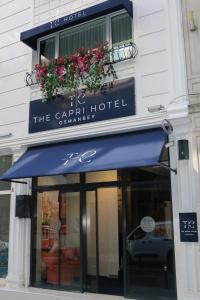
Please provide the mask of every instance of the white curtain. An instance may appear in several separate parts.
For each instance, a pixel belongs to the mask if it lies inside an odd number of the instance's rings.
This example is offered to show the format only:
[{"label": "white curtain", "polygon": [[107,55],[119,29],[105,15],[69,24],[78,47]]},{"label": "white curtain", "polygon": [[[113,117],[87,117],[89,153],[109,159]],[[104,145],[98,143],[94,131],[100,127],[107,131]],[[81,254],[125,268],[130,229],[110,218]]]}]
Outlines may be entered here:
[{"label": "white curtain", "polygon": [[129,13],[124,13],[122,14],[121,14],[112,18],[111,27],[112,25],[112,42],[113,46],[114,46],[125,43],[131,40],[132,38],[132,22],[131,17],[127,14]]},{"label": "white curtain", "polygon": [[102,19],[90,22],[71,29],[69,29],[61,33],[60,34],[60,47],[59,51],[61,56],[64,55],[74,54],[77,53],[78,48],[79,48],[83,47],[87,49],[91,48],[95,48],[97,42],[102,43],[106,41],[106,25],[105,20],[103,17]]}]

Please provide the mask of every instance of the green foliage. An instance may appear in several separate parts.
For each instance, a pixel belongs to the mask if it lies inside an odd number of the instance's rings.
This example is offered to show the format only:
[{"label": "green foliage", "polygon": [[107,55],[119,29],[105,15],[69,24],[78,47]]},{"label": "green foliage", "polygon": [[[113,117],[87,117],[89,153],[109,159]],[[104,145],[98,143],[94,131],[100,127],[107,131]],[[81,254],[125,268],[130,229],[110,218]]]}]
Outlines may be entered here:
[{"label": "green foliage", "polygon": [[83,87],[87,90],[94,93],[102,87],[106,80],[110,77],[110,81],[117,79],[117,75],[111,62],[110,61],[110,53],[111,51],[106,43],[104,44],[98,44],[96,48],[87,50],[83,48],[79,48],[77,54],[60,57],[51,60],[49,64],[35,65],[36,75],[36,79],[37,83],[41,85],[41,90],[45,98],[50,99],[61,91],[63,92],[72,91],[76,91],[78,88]]}]

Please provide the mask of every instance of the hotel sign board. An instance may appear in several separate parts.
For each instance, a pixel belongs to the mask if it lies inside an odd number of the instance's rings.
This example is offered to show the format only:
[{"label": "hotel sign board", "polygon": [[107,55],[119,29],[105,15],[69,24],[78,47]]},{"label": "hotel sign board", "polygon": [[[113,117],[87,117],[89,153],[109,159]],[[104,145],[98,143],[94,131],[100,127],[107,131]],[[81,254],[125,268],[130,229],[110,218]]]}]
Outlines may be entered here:
[{"label": "hotel sign board", "polygon": [[198,242],[198,233],[197,218],[197,214],[192,212],[193,213],[179,213],[180,232],[180,238],[181,242]]},{"label": "hotel sign board", "polygon": [[105,85],[104,88],[96,93],[90,93],[83,90],[76,93],[69,93],[55,98],[48,101],[45,101],[41,99],[32,101],[30,102],[29,117],[29,133],[34,133],[48,130],[57,129],[65,127],[81,125],[82,124],[118,118],[135,115],[135,95],[134,78],[130,78],[125,80],[119,80],[114,83],[112,88],[110,85]]}]

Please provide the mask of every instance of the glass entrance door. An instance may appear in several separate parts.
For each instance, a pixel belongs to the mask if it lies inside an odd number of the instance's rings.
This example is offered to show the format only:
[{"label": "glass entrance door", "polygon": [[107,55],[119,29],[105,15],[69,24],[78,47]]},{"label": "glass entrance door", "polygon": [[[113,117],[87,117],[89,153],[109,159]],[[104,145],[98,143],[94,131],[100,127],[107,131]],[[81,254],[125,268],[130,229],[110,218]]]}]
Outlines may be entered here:
[{"label": "glass entrance door", "polygon": [[123,295],[123,269],[122,262],[123,264],[122,237],[122,204],[121,189],[114,187],[107,187],[105,188],[98,188],[95,190],[86,192],[85,203],[85,217],[84,221],[85,227],[85,252],[86,262],[85,266],[86,274],[85,278],[86,282],[85,287],[86,291],[110,294]]},{"label": "glass entrance door", "polygon": [[[81,175],[81,180],[74,180],[69,182],[70,176],[59,177],[59,184],[55,184],[55,178],[48,178],[49,185],[40,185],[36,191],[37,201],[35,201],[34,212],[32,223],[32,260],[31,273],[33,286],[67,290],[75,290],[116,295],[122,295],[126,297],[147,300],[176,299],[172,213],[172,206],[170,190],[170,174],[158,166],[139,169],[130,169],[118,171],[111,171],[95,172]],[[57,190],[53,190],[53,184]],[[42,180],[46,183],[46,179]]]},{"label": "glass entrance door", "polygon": [[33,279],[36,286],[64,289],[80,289],[80,192],[45,191],[37,194],[37,203],[36,216],[37,216],[34,228],[34,245],[32,257],[34,258],[33,263],[34,268]]},{"label": "glass entrance door", "polygon": [[125,197],[126,205],[126,232],[125,236],[126,258],[126,296],[132,298],[148,300],[176,299],[175,285],[174,251],[172,219],[172,207],[170,189],[170,182],[169,173],[167,173],[160,168],[144,168],[146,169],[133,171],[130,175],[135,178],[132,186],[126,187]]}]

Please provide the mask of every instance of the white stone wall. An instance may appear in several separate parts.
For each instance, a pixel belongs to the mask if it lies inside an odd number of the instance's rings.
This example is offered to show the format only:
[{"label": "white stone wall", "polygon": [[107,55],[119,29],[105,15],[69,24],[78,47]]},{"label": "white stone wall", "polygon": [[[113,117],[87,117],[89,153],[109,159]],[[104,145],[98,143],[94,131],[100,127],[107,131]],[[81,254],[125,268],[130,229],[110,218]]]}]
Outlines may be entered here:
[{"label": "white stone wall", "polygon": [[[200,279],[199,275],[200,265],[200,243],[192,243],[180,242],[179,213],[186,212],[197,212],[198,228],[200,231],[200,226],[199,219],[200,221],[199,208],[199,159],[197,155],[198,140],[190,119],[191,118],[175,119],[172,122],[174,128],[173,132],[170,136],[170,140],[174,142],[174,146],[170,147],[170,158],[171,168],[177,169],[177,175],[171,173],[172,198],[173,204],[174,239],[175,243],[175,260],[176,268],[177,288],[178,300],[198,300],[200,297]],[[186,139],[189,143],[189,160],[178,160],[178,140],[182,139]]]},{"label": "white stone wall", "polygon": [[[199,34],[200,18],[200,0],[181,0],[183,20],[182,18],[185,50],[186,68],[187,72],[186,75],[187,85],[186,96],[188,99],[190,116],[186,119],[178,120],[174,121],[175,131],[172,138],[175,142],[176,147],[171,149],[172,165],[176,166],[178,170],[178,175],[172,177],[172,190],[174,202],[174,221],[175,231],[176,253],[177,276],[178,280],[177,282],[179,299],[187,300],[200,299],[200,278],[199,274],[200,266],[200,243],[181,243],[179,240],[179,227],[178,212],[197,212],[198,227],[200,233],[200,201],[199,197],[200,191],[199,187],[200,177],[200,147],[199,149],[200,127],[199,102],[200,96],[200,65],[199,60],[200,38]],[[185,161],[179,161],[177,151],[177,142],[180,138],[189,140],[190,159]],[[192,29],[192,21],[196,27]]]},{"label": "white stone wall", "polygon": [[[182,211],[194,211],[198,208],[199,162],[197,152],[199,145],[194,134],[188,114],[187,91],[184,50],[183,40],[181,6],[181,0],[133,0],[134,14],[134,41],[138,48],[139,53],[134,63],[124,62],[118,64],[119,79],[134,76],[136,83],[136,116],[127,117],[122,120],[116,119],[33,134],[28,135],[28,119],[29,101],[41,97],[38,87],[30,88],[25,87],[24,77],[27,71],[31,71],[32,65],[32,50],[19,41],[20,32],[42,24],[80,9],[104,1],[84,0],[6,0],[0,0],[0,136],[7,133],[11,132],[13,137],[0,139],[0,154],[11,153],[17,154],[28,146],[32,145],[105,134],[142,129],[152,126],[160,125],[164,118],[169,118],[173,124],[174,128],[173,134],[170,138],[175,141],[175,146],[170,149],[171,159],[171,166],[178,169],[178,175],[172,174],[172,189],[177,275],[178,300],[195,300],[200,299],[199,260],[199,244],[190,244],[180,243],[178,217],[178,213]],[[30,224],[14,219],[15,193],[30,192],[24,187],[20,192],[15,185],[12,198],[11,219],[11,244],[8,283],[8,289],[12,286],[28,285],[29,263],[29,253],[27,246],[30,241]],[[190,161],[178,161],[177,152],[177,140],[184,137],[190,140]],[[166,108],[162,112],[148,113],[148,106],[162,105]],[[14,255],[19,258],[21,253],[26,257],[22,265],[13,259]],[[6,299],[7,295],[4,289],[1,295]],[[16,298],[20,298],[20,289]],[[20,243],[14,242],[20,239]],[[34,300],[40,297],[34,296]]]},{"label": "white stone wall", "polygon": [[[158,125],[164,117],[174,114],[178,117],[187,112],[184,102],[185,87],[182,57],[182,36],[179,31],[180,21],[179,0],[174,1],[166,0],[133,0],[134,14],[134,40],[138,48],[139,54],[134,62],[126,61],[115,65],[120,79],[134,75],[136,82],[136,116],[123,118],[123,126],[119,120],[105,121],[74,127],[60,129],[49,132],[43,132],[32,135],[28,135],[28,122],[29,100],[40,98],[40,93],[37,87],[31,89],[25,86],[24,78],[26,72],[32,70],[32,50],[20,42],[20,32],[81,9],[104,1],[74,0],[37,0],[33,1],[11,0],[0,2],[0,100],[0,134],[13,133],[11,138],[0,140],[0,154],[11,150],[13,146],[24,146],[53,141],[77,137],[102,134],[108,131],[115,132]],[[148,106],[162,105],[166,108],[161,113],[148,113]],[[184,103],[173,103],[177,98]]]},{"label": "white stone wall", "polygon": [[[200,2],[199,0],[182,0],[183,22],[184,31],[185,39],[186,59],[187,63],[187,70],[188,90],[189,94],[200,95],[200,62],[199,60],[200,44]],[[200,101],[195,101],[195,99],[191,99],[191,103],[198,104]]]},{"label": "white stone wall", "polygon": [[30,0],[24,1],[17,0],[9,1],[11,0],[4,1],[0,0],[0,5],[0,136],[10,132],[14,135],[10,140],[14,141],[26,135],[26,129],[28,117],[27,110],[27,101],[29,98],[29,90],[25,87],[24,76],[29,68],[31,55],[31,51],[24,45],[20,41],[20,32],[25,30],[32,26],[32,5]]}]

